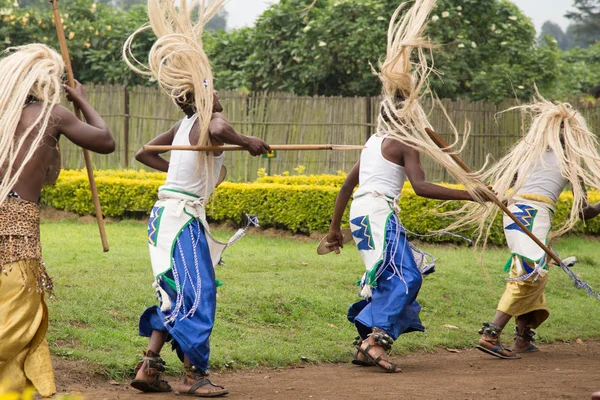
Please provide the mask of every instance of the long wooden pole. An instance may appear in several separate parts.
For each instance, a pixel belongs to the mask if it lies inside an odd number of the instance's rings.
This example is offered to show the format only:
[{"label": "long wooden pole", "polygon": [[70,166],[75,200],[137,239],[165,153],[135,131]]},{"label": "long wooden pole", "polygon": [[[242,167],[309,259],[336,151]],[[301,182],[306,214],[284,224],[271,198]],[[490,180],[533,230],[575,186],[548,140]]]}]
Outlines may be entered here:
[{"label": "long wooden pole", "polygon": [[[100,234],[102,245],[104,252],[110,251],[107,240],[97,188],[93,172],[93,168],[90,155],[88,150],[83,149],[84,159],[90,185],[91,192]],[[68,78],[68,85],[75,88],[75,82],[64,32],[62,21],[58,7],[58,0],[52,0],[52,7],[57,34],[61,51],[62,57],[64,61]],[[73,103],[75,114],[78,119],[82,120],[82,116],[78,107]]]},{"label": "long wooden pole", "polygon": [[[492,200],[497,206],[501,208],[504,213],[516,223],[519,228],[537,244],[541,248],[545,251],[547,255],[555,261],[558,265],[562,265],[562,260],[547,246],[534,235],[507,207],[497,196],[493,196]],[[440,149],[448,153],[458,166],[459,165],[466,173],[472,173],[471,169],[464,163],[462,159],[452,152],[445,140],[432,130],[426,127],[426,131],[429,136]]]},{"label": "long wooden pole", "polygon": [[[146,145],[142,148],[147,151],[163,152],[175,150],[194,151],[246,151],[247,149],[241,146],[230,145],[218,146],[173,145]],[[296,151],[319,150],[347,151],[348,150],[361,150],[365,147],[361,145],[343,145],[321,144],[290,144],[288,145],[270,145],[271,150],[278,151]]]}]

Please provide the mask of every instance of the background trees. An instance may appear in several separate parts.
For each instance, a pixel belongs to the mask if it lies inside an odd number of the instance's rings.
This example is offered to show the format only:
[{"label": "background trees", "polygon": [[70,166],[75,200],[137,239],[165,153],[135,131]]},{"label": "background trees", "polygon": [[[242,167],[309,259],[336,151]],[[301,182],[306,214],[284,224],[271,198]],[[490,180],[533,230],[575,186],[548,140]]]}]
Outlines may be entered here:
[{"label": "background trees", "polygon": [[576,9],[576,11],[570,12],[565,15],[573,22],[574,32],[577,37],[583,44],[587,45],[591,44],[600,39],[600,0],[573,0],[573,5]]},{"label": "background trees", "polygon": [[[132,72],[122,60],[121,52],[124,40],[135,30],[147,21],[145,6],[134,6],[127,12],[102,3],[95,3],[90,0],[71,0],[61,4],[61,14],[75,75],[78,80],[89,83],[104,83],[145,84],[148,80]],[[35,42],[47,44],[55,49],[59,48],[50,5],[44,0],[44,7],[34,6],[15,10],[0,16],[0,49],[12,46]],[[146,60],[154,35],[150,32],[145,32],[136,43],[135,51],[140,60]]]},{"label": "background trees", "polygon": [[[282,0],[263,13],[254,27],[225,32],[227,15],[224,11],[207,28],[205,47],[214,68],[217,88],[256,91],[282,91],[305,95],[365,96],[380,94],[380,85],[372,70],[384,54],[389,19],[398,4],[399,0],[320,0],[313,4],[312,0]],[[508,97],[530,98],[535,83],[542,94],[557,97],[583,93],[600,84],[598,47],[563,51],[577,45],[586,47],[600,36],[600,0],[573,0],[577,11],[569,15],[575,23],[565,32],[551,21],[545,24],[538,39],[531,21],[508,0],[439,0],[426,33],[439,45],[434,52],[434,64],[440,74],[431,77],[431,87],[440,97],[498,101]],[[76,74],[84,82],[139,84],[149,84],[147,80],[132,73],[121,60],[121,46],[126,37],[147,20],[144,5],[135,4],[144,0],[101,0],[100,4],[89,0],[74,0],[60,4]],[[20,8],[14,8],[10,0],[0,0],[0,48],[37,41],[57,47],[50,7],[45,0],[19,0]],[[134,51],[143,61],[152,43],[152,34],[148,33],[137,41]]]},{"label": "background trees", "polygon": [[[389,19],[398,4],[397,0],[365,0],[319,1],[312,7],[306,7],[312,2],[305,0],[282,0],[259,17],[255,27],[229,36],[215,45],[211,54],[215,55],[215,69],[226,71],[229,66],[221,64],[218,53],[227,51],[226,46],[246,47],[246,62],[237,62],[244,67],[245,79],[237,73],[233,85],[226,79],[218,84],[233,89],[241,83],[250,90],[290,91],[306,95],[329,95],[358,96],[379,94],[380,86],[371,69],[385,54],[386,37]],[[536,45],[534,25],[512,3],[502,0],[439,0],[427,32],[439,46],[434,53],[435,65],[443,75],[432,77],[431,86],[441,97],[452,98],[462,97],[498,101],[516,94],[520,97],[530,97],[534,80],[541,89],[550,88],[556,78],[557,45],[549,40]]]}]

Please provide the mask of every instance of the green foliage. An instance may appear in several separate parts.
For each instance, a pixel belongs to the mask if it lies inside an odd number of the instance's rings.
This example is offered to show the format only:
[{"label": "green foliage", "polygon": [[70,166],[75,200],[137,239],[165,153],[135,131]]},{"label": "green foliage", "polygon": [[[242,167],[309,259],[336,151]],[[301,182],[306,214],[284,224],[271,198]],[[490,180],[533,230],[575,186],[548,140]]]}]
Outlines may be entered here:
[{"label": "green foliage", "polygon": [[206,35],[205,42],[205,50],[211,62],[215,79],[215,85],[222,90],[248,90],[249,86],[247,69],[248,67],[248,58],[251,53],[251,48],[248,43],[251,32],[251,28],[242,28],[228,33],[222,31],[217,31],[212,35]]},{"label": "green foliage", "polygon": [[[262,226],[288,229],[297,232],[309,233],[327,231],[338,190],[334,187],[297,185],[228,183],[220,186],[217,190],[214,201],[208,208],[207,213],[211,218],[217,221],[239,221],[244,213],[257,215]],[[345,216],[345,221],[348,221],[347,210]]]},{"label": "green foliage", "polygon": [[600,84],[600,41],[586,49],[576,47],[560,53],[559,64],[559,77],[553,89],[548,92],[552,97],[560,97],[576,95],[588,92]]},{"label": "green foliage", "polygon": [[11,12],[14,6],[15,6],[14,1],[10,0],[0,0],[0,15],[6,13]]},{"label": "green foliage", "polygon": [[390,1],[371,0],[365,1],[317,1],[313,7],[308,7],[311,2],[304,0],[284,0],[268,9],[260,16],[252,33],[251,40],[253,52],[250,56],[248,73],[252,90],[261,90],[294,92],[301,95],[339,95],[346,96],[379,94],[380,86],[377,79],[372,73],[369,61],[376,63],[385,52],[385,34],[387,27],[387,20],[393,9]]},{"label": "green foliage", "polygon": [[[231,46],[242,49],[234,58],[237,65],[243,65],[246,79],[235,79],[254,92],[262,90],[292,92],[302,95],[335,95],[350,96],[379,95],[381,86],[372,69],[385,54],[388,23],[393,12],[398,5],[397,1],[365,0],[319,1],[311,7],[308,0],[283,0],[263,13],[254,28],[230,34],[226,41]],[[444,75],[431,77],[431,87],[443,98],[469,97],[474,100],[500,101],[513,95],[513,88],[519,98],[529,98],[533,93],[534,81],[542,91],[554,83],[556,76],[556,61],[558,48],[551,42],[536,46],[534,25],[511,2],[503,0],[439,0],[427,32],[439,46],[434,53],[435,65]],[[214,60],[215,70],[231,70],[225,58]],[[226,81],[223,88],[236,89],[234,85]],[[247,56],[245,64],[238,55]]]},{"label": "green foliage", "polygon": [[430,37],[441,46],[434,54],[435,66],[445,75],[431,79],[431,87],[442,98],[468,97],[473,100],[485,100],[497,102],[516,96],[522,99],[529,99],[534,93],[533,83],[536,84],[542,93],[554,83],[557,71],[556,62],[558,48],[554,43],[546,42],[537,47],[533,24],[513,3],[503,0],[444,0],[438,2],[428,29]]},{"label": "green foliage", "polygon": [[263,183],[275,183],[285,185],[315,185],[320,186],[341,187],[345,179],[345,175],[329,175],[324,174],[320,175],[311,175],[285,176],[279,175],[259,177],[256,182]]},{"label": "green foliage", "polygon": [[[253,183],[236,183],[224,182],[217,189],[214,197],[207,207],[207,216],[212,221],[224,221],[238,223],[244,220],[244,214],[257,214],[262,227],[274,227],[304,233],[327,232],[333,208],[343,176],[318,176],[264,177]],[[96,173],[96,181],[104,216],[121,217],[132,212],[149,213],[155,201],[158,189],[164,182],[164,174],[143,172],[136,176],[136,171],[108,171]],[[425,235],[443,229],[452,223],[451,218],[442,218],[435,213],[456,210],[463,203],[455,201],[443,202],[417,196],[407,182],[403,190],[399,205],[402,211],[400,217],[406,228],[416,233]],[[62,173],[55,185],[45,187],[42,192],[42,202],[58,209],[84,214],[93,214],[93,208],[87,177],[83,171]],[[571,192],[563,192],[553,222],[558,225],[567,219],[573,199]],[[579,222],[573,232],[591,234],[600,234],[600,217],[584,224]],[[500,214],[492,227],[489,241],[493,244],[504,244],[504,236]],[[422,239],[431,242],[462,242],[454,237],[439,235]],[[591,204],[600,201],[600,194],[594,191],[588,193]],[[470,238],[473,232],[466,230],[459,233]],[[344,215],[343,224],[348,225],[348,208]],[[459,186],[448,185],[455,188]]]},{"label": "green foliage", "polygon": [[[155,202],[158,189],[165,181],[145,178],[139,179],[97,175],[96,181],[100,201],[105,216],[118,217],[124,216],[127,212],[135,212],[140,211],[148,213]],[[67,176],[61,176],[55,184],[42,188],[42,202],[55,208],[77,213],[81,215],[92,214],[94,211],[87,176],[83,172]]]},{"label": "green foliage", "polygon": [[[128,85],[139,85],[148,84],[148,79],[133,73],[122,60],[122,47],[125,39],[148,20],[145,6],[134,6],[128,11],[119,10],[111,6],[89,0],[74,0],[59,3],[73,69],[76,78],[84,83],[122,83]],[[21,9],[15,9],[0,14],[0,51],[8,47],[38,42],[46,44],[59,51],[59,46],[50,5],[44,0],[45,7],[38,6]],[[151,32],[145,32],[139,36],[134,48],[135,56],[142,61],[146,60],[154,37]]]},{"label": "green foliage", "polygon": [[540,36],[540,40],[547,35],[553,37],[557,42],[557,44],[561,50],[568,50],[571,46],[571,42],[570,38],[562,29],[559,25],[555,23],[550,21],[545,21],[541,28]]}]

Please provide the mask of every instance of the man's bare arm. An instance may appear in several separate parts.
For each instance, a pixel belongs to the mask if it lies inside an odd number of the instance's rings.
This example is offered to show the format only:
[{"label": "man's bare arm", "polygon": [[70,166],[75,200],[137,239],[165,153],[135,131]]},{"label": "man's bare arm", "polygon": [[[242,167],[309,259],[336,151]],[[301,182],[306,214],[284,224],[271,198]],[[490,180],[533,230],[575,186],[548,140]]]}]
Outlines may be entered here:
[{"label": "man's bare arm", "polygon": [[327,241],[334,244],[331,248],[339,255],[339,249],[343,247],[343,236],[340,229],[342,216],[352,194],[354,189],[359,184],[359,179],[360,161],[355,164],[350,172],[347,176],[336,198],[332,220],[330,226],[330,230],[327,236]]},{"label": "man's bare arm", "polygon": [[583,178],[579,177],[579,184],[581,188],[585,195],[585,200],[583,209],[580,212],[580,218],[584,220],[588,220],[593,218],[600,214],[600,202],[593,205],[590,204],[586,187]]},{"label": "man's bare arm", "polygon": [[81,121],[68,109],[60,105],[55,106],[52,112],[53,117],[58,121],[56,128],[56,135],[64,134],[71,142],[83,148],[99,153],[105,154],[112,153],[115,149],[115,142],[112,134],[107,124],[97,112],[87,101],[85,91],[82,85],[78,81],[75,88],[65,86],[68,100],[73,102],[81,111],[84,117],[86,122]]},{"label": "man's bare arm", "polygon": [[[168,172],[169,162],[159,155],[165,152],[148,151],[141,148],[135,155],[136,160],[147,166],[159,171]],[[146,144],[148,145],[171,145],[175,135],[180,125],[180,121],[167,131],[161,134]]]},{"label": "man's bare arm", "polygon": [[418,151],[408,146],[398,143],[399,147],[397,151],[401,151],[404,162],[405,173],[411,184],[416,194],[423,197],[441,200],[464,200],[473,201],[472,197],[467,191],[448,188],[428,182],[425,178],[425,174],[420,163],[420,156]]},{"label": "man's bare arm", "polygon": [[580,216],[583,220],[588,220],[594,218],[599,215],[600,215],[600,202],[597,203],[593,205],[589,205],[589,204],[581,211]]},{"label": "man's bare arm", "polygon": [[242,146],[253,156],[264,154],[270,152],[270,148],[268,144],[262,140],[255,137],[242,135],[235,130],[220,113],[214,113],[209,126],[209,131],[212,139],[224,144],[230,144]]}]

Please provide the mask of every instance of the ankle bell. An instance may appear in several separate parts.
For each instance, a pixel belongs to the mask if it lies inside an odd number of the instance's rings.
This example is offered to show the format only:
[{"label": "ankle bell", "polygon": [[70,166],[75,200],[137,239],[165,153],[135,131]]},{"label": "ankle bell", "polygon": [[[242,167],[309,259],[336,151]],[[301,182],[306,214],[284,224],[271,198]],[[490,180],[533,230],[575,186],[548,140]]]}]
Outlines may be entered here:
[{"label": "ankle bell", "polygon": [[499,338],[500,335],[502,331],[502,329],[498,326],[492,323],[488,322],[484,322],[482,328],[478,331],[479,334],[491,337],[495,339]]},{"label": "ankle bell", "polygon": [[373,328],[372,333],[368,336],[372,337],[376,345],[383,347],[386,352],[391,350],[394,340],[387,332],[382,329],[378,328]]},{"label": "ankle bell", "polygon": [[196,378],[203,377],[208,377],[210,374],[209,370],[202,370],[197,367],[192,365],[193,366],[187,367],[185,368],[186,372],[187,372],[188,376]]},{"label": "ankle bell", "polygon": [[515,326],[514,335],[515,339],[520,338],[527,342],[534,342],[535,340],[535,331],[534,331],[528,327],[523,330],[523,332],[520,332],[517,326]]}]

